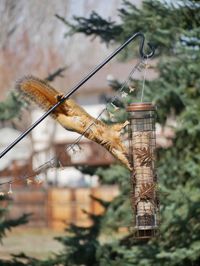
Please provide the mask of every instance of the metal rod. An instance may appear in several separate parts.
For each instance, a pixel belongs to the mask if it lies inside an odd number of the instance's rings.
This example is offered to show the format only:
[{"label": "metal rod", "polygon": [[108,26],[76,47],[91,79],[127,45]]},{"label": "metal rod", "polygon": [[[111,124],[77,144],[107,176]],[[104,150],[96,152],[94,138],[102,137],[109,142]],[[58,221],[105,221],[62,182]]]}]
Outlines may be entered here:
[{"label": "metal rod", "polygon": [[3,151],[0,154],[0,159],[19,142],[30,132],[39,124],[52,112],[75,92],[85,83],[97,72],[105,65],[123,49],[132,41],[137,37],[141,37],[142,38],[139,49],[140,55],[144,59],[152,57],[154,55],[155,51],[154,47],[152,47],[148,42],[148,45],[151,51],[148,55],[143,52],[145,38],[143,33],[138,32],[133,35],[125,42],[106,58],[87,75],[76,85],[59,101],[46,112],[34,123],[24,132],[14,141]]}]

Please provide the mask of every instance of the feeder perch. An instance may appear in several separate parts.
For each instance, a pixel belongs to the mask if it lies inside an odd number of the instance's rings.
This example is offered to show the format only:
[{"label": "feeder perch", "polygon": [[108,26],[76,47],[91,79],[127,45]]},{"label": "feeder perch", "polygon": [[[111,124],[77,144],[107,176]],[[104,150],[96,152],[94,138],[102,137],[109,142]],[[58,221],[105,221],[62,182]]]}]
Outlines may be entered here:
[{"label": "feeder perch", "polygon": [[150,103],[132,103],[127,108],[129,115],[129,151],[130,159],[133,169],[131,176],[131,203],[134,213],[134,232],[136,238],[147,239],[157,235],[158,229],[158,200],[156,188],[157,186],[157,180],[155,164],[155,151],[156,147],[155,124],[155,107]]}]

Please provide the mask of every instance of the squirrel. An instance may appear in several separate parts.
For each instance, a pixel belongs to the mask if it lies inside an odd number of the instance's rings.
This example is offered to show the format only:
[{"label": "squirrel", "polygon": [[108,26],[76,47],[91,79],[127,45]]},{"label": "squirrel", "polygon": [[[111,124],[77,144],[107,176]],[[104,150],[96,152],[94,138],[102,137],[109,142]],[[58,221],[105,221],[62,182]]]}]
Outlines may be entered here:
[{"label": "squirrel", "polygon": [[[130,170],[132,169],[130,164],[127,158],[127,150],[121,139],[121,131],[129,122],[127,121],[122,124],[118,123],[113,125],[108,125],[101,121],[94,118],[89,114],[80,106],[72,99],[67,99],[56,108],[50,115],[62,126],[66,129],[72,131],[82,134],[87,138],[103,146],[117,159]],[[30,102],[34,102],[40,107],[46,111],[50,109],[54,105],[64,97],[64,96],[51,86],[44,80],[31,76],[25,76],[17,82],[16,87],[17,91],[22,95]]]}]

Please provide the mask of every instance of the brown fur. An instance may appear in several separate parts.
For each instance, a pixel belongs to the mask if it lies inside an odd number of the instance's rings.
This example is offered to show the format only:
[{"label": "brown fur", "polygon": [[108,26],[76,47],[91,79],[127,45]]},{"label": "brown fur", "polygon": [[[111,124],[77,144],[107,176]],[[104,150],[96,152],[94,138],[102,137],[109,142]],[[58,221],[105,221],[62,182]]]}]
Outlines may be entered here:
[{"label": "brown fur", "polygon": [[[90,115],[81,107],[77,103],[71,99],[67,99],[59,106],[54,110],[52,114],[53,118],[57,120],[65,129],[76,132],[82,134],[89,139],[98,143],[106,148],[109,152],[129,169],[131,169],[130,165],[126,157],[127,153],[126,148],[123,143],[120,135],[120,131],[127,125],[127,121],[123,124],[107,125],[101,121],[94,118]],[[17,82],[17,90],[24,95],[26,99],[34,102],[45,110],[47,110],[57,103],[57,101],[61,100],[62,96],[60,93],[44,81],[39,79],[32,76],[28,76],[23,78]]]}]

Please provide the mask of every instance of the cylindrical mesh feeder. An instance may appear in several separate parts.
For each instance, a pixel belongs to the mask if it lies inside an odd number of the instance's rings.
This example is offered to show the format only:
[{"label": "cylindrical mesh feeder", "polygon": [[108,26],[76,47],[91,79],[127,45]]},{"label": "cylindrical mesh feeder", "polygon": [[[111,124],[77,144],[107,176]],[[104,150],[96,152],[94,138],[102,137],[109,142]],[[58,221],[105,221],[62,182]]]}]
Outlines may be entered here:
[{"label": "cylindrical mesh feeder", "polygon": [[158,226],[158,201],[156,189],[157,181],[155,165],[155,151],[156,147],[155,128],[155,107],[150,103],[132,103],[126,108],[129,113],[129,148],[130,160],[133,167],[131,178],[131,202],[135,217],[135,237],[147,239],[156,235]]}]

